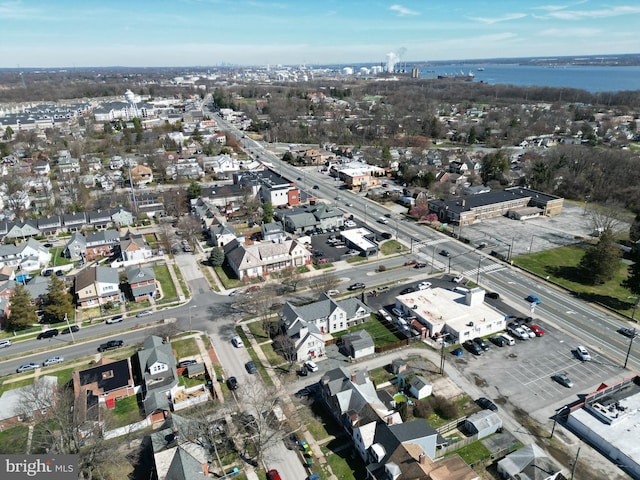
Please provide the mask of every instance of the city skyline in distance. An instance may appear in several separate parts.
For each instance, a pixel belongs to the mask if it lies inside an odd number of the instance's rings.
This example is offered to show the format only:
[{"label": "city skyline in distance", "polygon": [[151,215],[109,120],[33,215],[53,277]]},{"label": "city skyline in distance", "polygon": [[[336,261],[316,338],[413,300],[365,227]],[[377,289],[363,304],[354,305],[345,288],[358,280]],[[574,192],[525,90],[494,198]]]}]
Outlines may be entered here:
[{"label": "city skyline in distance", "polygon": [[176,67],[193,65],[362,64],[383,64],[392,55],[400,61],[413,62],[499,58],[607,55],[638,53],[637,26],[640,22],[640,6],[630,1],[613,0],[609,2],[577,1],[555,3],[533,0],[524,5],[516,0],[489,2],[462,0],[454,2],[412,0],[403,2],[327,0],[319,6],[313,2],[242,0],[169,0],[126,2],[115,0],[107,4],[66,0],[52,2],[41,0],[0,0],[0,68],[147,67]]}]

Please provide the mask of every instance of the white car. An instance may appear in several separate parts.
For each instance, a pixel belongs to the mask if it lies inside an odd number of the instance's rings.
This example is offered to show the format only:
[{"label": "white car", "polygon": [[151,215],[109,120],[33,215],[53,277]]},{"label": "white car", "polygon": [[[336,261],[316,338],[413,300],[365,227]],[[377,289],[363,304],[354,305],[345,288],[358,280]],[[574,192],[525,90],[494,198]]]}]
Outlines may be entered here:
[{"label": "white car", "polygon": [[576,354],[580,360],[585,361],[591,361],[591,357],[589,353],[584,346],[580,345],[576,347]]},{"label": "white car", "polygon": [[43,366],[48,366],[64,362],[64,358],[61,356],[56,356],[48,358],[43,362]]},{"label": "white car", "polygon": [[384,217],[379,217],[377,220],[378,223],[384,224],[388,224],[388,220]]},{"label": "white car", "polygon": [[329,290],[325,293],[329,296],[334,296],[339,294],[340,293],[339,290],[335,289],[330,289],[332,290]]},{"label": "white car", "polygon": [[452,281],[455,283],[460,283],[464,278],[462,274],[459,274],[453,278]]},{"label": "white car", "polygon": [[232,343],[234,347],[239,348],[245,347],[243,341],[241,337],[236,335],[231,339],[231,343]]},{"label": "white car", "polygon": [[522,328],[520,327],[516,327],[511,330],[512,335],[513,335],[520,339],[521,340],[528,340],[530,337],[526,331]]},{"label": "white car", "polygon": [[318,367],[316,363],[312,361],[306,361],[304,364],[307,369],[312,372],[314,372],[318,371]]},{"label": "white car", "polygon": [[424,290],[428,289],[433,285],[429,282],[425,282],[420,282],[417,286],[418,289],[420,290]]},{"label": "white car", "polygon": [[530,338],[535,338],[536,336],[535,332],[533,331],[527,326],[523,324],[519,326],[521,327],[520,328],[524,330]]}]

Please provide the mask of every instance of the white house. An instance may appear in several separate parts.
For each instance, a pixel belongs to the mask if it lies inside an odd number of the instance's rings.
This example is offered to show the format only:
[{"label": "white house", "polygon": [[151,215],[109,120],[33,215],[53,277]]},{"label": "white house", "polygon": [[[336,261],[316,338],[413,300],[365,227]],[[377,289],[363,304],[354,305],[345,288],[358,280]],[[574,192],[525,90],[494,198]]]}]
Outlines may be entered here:
[{"label": "white house", "polygon": [[425,378],[419,375],[416,375],[411,379],[409,389],[410,394],[419,400],[427,397],[432,394],[432,384],[428,382]]},{"label": "white house", "polygon": [[17,255],[22,259],[21,266],[23,270],[32,271],[40,269],[51,261],[52,256],[48,249],[47,249],[35,239],[30,238],[18,246],[18,251]]},{"label": "white house", "polygon": [[325,344],[323,336],[315,326],[301,319],[297,319],[290,324],[285,324],[285,332],[294,343],[296,354],[296,359],[300,361],[319,357],[325,355]]}]

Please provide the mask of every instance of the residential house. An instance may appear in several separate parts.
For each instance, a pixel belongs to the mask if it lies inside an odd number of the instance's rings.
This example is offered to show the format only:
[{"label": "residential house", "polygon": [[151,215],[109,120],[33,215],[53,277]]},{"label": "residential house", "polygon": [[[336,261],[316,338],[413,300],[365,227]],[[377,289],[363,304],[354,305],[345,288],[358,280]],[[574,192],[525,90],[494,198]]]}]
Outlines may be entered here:
[{"label": "residential house", "polygon": [[86,259],[88,262],[100,259],[104,257],[109,257],[116,253],[116,249],[119,248],[120,238],[119,231],[111,229],[112,230],[101,230],[88,234],[86,238]]},{"label": "residential house", "polygon": [[504,457],[502,460],[498,461],[497,470],[500,475],[505,479],[510,480],[522,480],[526,479],[545,480],[554,480],[561,477],[561,470],[555,463],[541,448],[534,444],[529,444]]},{"label": "residential house", "polygon": [[122,298],[119,286],[119,278],[117,270],[108,267],[96,266],[97,267],[87,268],[78,273],[75,278],[75,296],[77,300],[78,308],[91,307],[99,305],[103,305],[109,302],[120,302]]},{"label": "residential house", "polygon": [[86,239],[84,235],[80,232],[74,232],[71,236],[67,243],[63,252],[63,255],[73,261],[84,259],[86,256]]},{"label": "residential house", "polygon": [[88,212],[87,217],[88,225],[97,230],[105,229],[110,227],[113,223],[111,213],[112,212],[108,210],[104,211],[97,210],[99,211]]},{"label": "residential house", "polygon": [[232,225],[213,224],[209,228],[209,232],[211,243],[218,247],[223,247],[229,243],[236,239],[235,231]]},{"label": "residential house", "polygon": [[[35,387],[31,384],[7,390],[0,395],[0,432],[18,425],[29,423],[40,418],[47,413],[45,407],[39,406],[37,410],[27,411],[27,406],[24,401],[24,397],[27,391]],[[36,380],[36,388],[40,389],[40,385],[45,391],[50,391],[50,398],[54,399],[58,384],[58,379],[54,376],[45,375]]]},{"label": "residential house", "polygon": [[270,202],[274,207],[283,206],[297,206],[300,202],[300,193],[296,184],[285,178],[270,170],[260,170],[242,171],[234,174],[234,183],[245,186],[251,189],[253,195],[259,195],[263,202]]},{"label": "residential house", "polygon": [[130,169],[130,178],[134,185],[139,186],[143,186],[153,182],[153,176],[152,169],[146,166],[142,165],[138,165]]},{"label": "residential house", "polygon": [[171,345],[162,341],[161,337],[151,336],[145,339],[142,349],[137,352],[137,368],[135,374],[137,378],[137,384],[142,386],[142,401],[146,416],[151,416],[151,420],[158,420],[164,418],[164,412],[170,411],[170,397],[177,388],[178,384],[178,377],[176,369],[176,360]]},{"label": "residential house", "polygon": [[52,256],[48,249],[43,246],[40,242],[30,237],[29,239],[21,243],[17,247],[17,254],[21,259],[20,268],[25,271],[31,271],[40,270],[42,267],[47,265],[51,260]]},{"label": "residential house", "polygon": [[199,430],[194,420],[182,417],[176,414],[172,414],[164,420],[160,428],[150,435],[150,443],[153,451],[154,477],[158,480],[202,480],[209,477],[208,470],[210,455],[205,445],[206,441],[193,435]]},{"label": "residential house", "polygon": [[366,330],[361,330],[342,336],[340,340],[342,341],[341,350],[344,354],[353,359],[358,359],[375,354],[375,345],[371,336]]},{"label": "residential house", "polygon": [[114,224],[119,227],[131,225],[134,223],[134,218],[132,213],[128,211],[121,208],[117,208],[112,210],[111,211],[111,219]]},{"label": "residential house", "polygon": [[58,172],[63,174],[76,173],[80,172],[80,164],[78,159],[70,156],[62,156],[64,157],[59,157],[57,165]]},{"label": "residential house", "polygon": [[307,322],[297,317],[295,320],[289,323],[283,323],[284,332],[293,342],[296,354],[295,359],[300,361],[312,359],[320,357],[325,354],[325,342],[322,334],[314,324]]},{"label": "residential house", "polygon": [[128,284],[131,289],[132,295],[135,302],[140,302],[150,300],[154,298],[156,293],[157,288],[155,274],[152,268],[134,266],[130,266],[125,269]]},{"label": "residential house", "polygon": [[270,222],[268,223],[263,223],[261,227],[262,236],[262,240],[269,242],[279,242],[285,240],[286,236],[281,224],[278,222]]},{"label": "residential house", "polygon": [[272,272],[284,270],[288,268],[306,265],[311,262],[311,253],[295,240],[288,239],[278,243],[269,243],[263,242],[250,245],[245,245],[240,239],[236,239],[224,246],[225,255],[229,265],[239,279],[255,278],[268,275]]},{"label": "residential house", "polygon": [[73,232],[78,231],[84,228],[87,224],[87,220],[85,211],[80,213],[66,214],[62,217],[63,221],[63,225],[64,229],[68,232]]},{"label": "residential house", "polygon": [[136,394],[138,390],[134,383],[130,359],[114,360],[106,358],[102,358],[94,365],[82,370],[72,371],[72,377],[75,397],[77,401],[78,413],[83,420],[100,421],[100,411],[102,407],[113,408],[117,400]]},{"label": "residential house", "polygon": [[120,241],[120,251],[122,260],[126,262],[137,261],[141,262],[145,261],[153,256],[153,251],[142,234],[136,234],[128,232],[124,239]]},{"label": "residential house", "polygon": [[312,324],[323,334],[330,334],[343,331],[350,327],[364,322],[370,317],[371,309],[355,297],[348,298],[341,300],[335,300],[326,294],[322,294],[318,301],[306,305],[296,306],[289,302],[284,305],[281,317],[282,321],[285,325],[293,324],[295,320],[300,319]]},{"label": "residential house", "polygon": [[56,235],[62,228],[62,217],[55,215],[57,216],[39,218],[37,221],[37,225],[38,229],[42,234],[47,235]]},{"label": "residential house", "polygon": [[15,245],[9,244],[0,244],[0,265],[14,268],[18,266],[20,262],[19,250]]},{"label": "residential house", "polygon": [[29,237],[37,236],[42,235],[40,231],[37,227],[37,220],[28,220],[24,222],[12,223],[8,225],[8,229],[6,235],[6,239],[10,240],[21,239],[25,239]]}]

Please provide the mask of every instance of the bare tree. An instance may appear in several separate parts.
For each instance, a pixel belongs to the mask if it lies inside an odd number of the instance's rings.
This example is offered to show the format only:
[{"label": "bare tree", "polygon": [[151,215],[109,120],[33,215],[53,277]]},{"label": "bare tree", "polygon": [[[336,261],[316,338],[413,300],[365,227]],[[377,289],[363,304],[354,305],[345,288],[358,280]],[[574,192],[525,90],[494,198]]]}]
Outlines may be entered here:
[{"label": "bare tree", "polygon": [[198,242],[198,237],[202,232],[202,225],[200,221],[195,216],[189,215],[181,218],[178,223],[178,228],[184,232],[184,236],[191,245],[195,246]]},{"label": "bare tree", "polygon": [[620,230],[622,226],[623,220],[621,217],[621,212],[624,212],[624,206],[614,201],[610,201],[603,205],[591,205],[588,209],[585,203],[585,213],[588,213],[593,230],[597,237],[597,235],[606,231],[614,233]]},{"label": "bare tree", "polygon": [[339,283],[339,279],[334,275],[330,273],[324,273],[321,275],[313,278],[310,285],[310,288],[319,294],[324,293],[329,290],[334,289]]},{"label": "bare tree", "polygon": [[281,334],[276,336],[273,340],[273,347],[275,351],[279,354],[287,361],[289,368],[296,362],[297,358],[297,353],[294,342],[287,334]]}]

